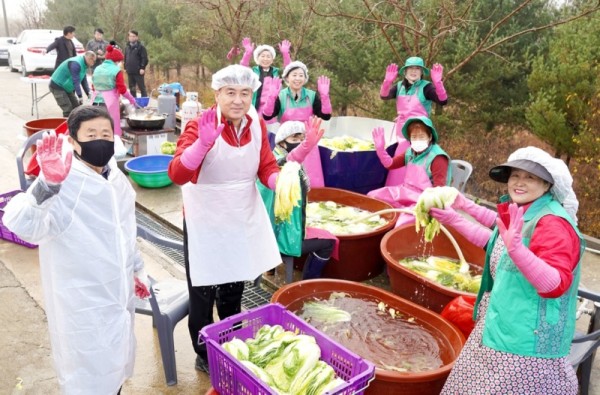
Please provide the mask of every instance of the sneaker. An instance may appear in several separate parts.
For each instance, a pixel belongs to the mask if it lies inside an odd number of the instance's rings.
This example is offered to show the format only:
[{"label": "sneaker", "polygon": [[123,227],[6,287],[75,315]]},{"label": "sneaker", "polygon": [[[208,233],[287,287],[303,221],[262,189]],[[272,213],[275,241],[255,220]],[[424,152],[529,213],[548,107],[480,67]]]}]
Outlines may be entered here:
[{"label": "sneaker", "polygon": [[195,363],[195,369],[199,371],[205,372],[205,373],[209,374],[209,366],[207,361],[199,355],[197,355]]}]

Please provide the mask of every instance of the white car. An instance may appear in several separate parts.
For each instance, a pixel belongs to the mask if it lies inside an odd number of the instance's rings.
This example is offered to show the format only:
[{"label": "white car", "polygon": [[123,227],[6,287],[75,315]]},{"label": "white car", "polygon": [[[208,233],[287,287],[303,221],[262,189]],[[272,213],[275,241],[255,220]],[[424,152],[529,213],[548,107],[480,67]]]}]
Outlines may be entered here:
[{"label": "white car", "polygon": [[0,37],[0,61],[5,62],[9,61],[8,60],[8,47],[14,42],[15,38],[16,37]]},{"label": "white car", "polygon": [[[46,53],[46,48],[58,37],[63,35],[63,30],[37,29],[31,29],[22,31],[12,45],[9,46],[8,53],[8,63],[11,71],[15,72],[20,71],[24,77],[34,72],[45,72],[50,74],[54,71],[54,67],[56,59],[56,50]],[[77,54],[83,54],[85,50],[82,44],[76,38],[72,38]]]}]

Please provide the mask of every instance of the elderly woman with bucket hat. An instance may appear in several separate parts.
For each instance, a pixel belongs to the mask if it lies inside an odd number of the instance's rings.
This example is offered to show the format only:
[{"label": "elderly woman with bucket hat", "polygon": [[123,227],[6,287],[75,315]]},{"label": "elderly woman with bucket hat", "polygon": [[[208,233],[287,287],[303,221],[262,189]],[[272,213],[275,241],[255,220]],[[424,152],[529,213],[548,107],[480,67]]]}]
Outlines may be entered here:
[{"label": "elderly woman with bucket hat", "polygon": [[[387,66],[385,77],[380,89],[380,97],[384,100],[396,99],[396,105],[397,115],[395,128],[399,144],[395,153],[402,153],[409,144],[401,136],[402,128],[407,119],[417,116],[431,116],[431,108],[433,102],[443,105],[447,104],[447,94],[442,81],[443,67],[439,64],[434,64],[431,71],[426,67],[422,58],[414,56],[407,59],[399,72],[397,64],[391,64]],[[386,185],[397,185],[402,179],[403,172],[397,170],[389,173]],[[396,85],[392,84],[399,74],[404,77]],[[431,82],[424,80],[423,76],[431,76]]]},{"label": "elderly woman with bucket hat", "polygon": [[[256,64],[252,69],[258,75],[261,85],[266,77],[272,78],[280,76],[280,69],[273,66],[276,55],[275,49],[271,45],[262,44],[255,48],[255,44],[251,42],[251,38],[247,37],[242,40],[242,45],[245,51],[240,62],[241,65],[248,67],[250,66],[250,59],[252,56]],[[282,55],[284,68],[291,62],[290,53],[291,43],[287,40],[283,40],[278,46]],[[264,98],[262,98],[262,91],[263,87],[262,84],[254,93],[252,103],[258,112],[261,113],[261,108],[264,104]]]},{"label": "elderly woman with bucket hat", "polygon": [[[404,124],[402,130],[403,137],[409,142],[410,146],[392,158],[385,149],[384,129],[380,127],[373,130],[373,136],[377,154],[382,164],[388,169],[406,168],[406,176],[400,185],[386,186],[369,192],[367,196],[385,201],[394,207],[401,208],[409,208],[415,205],[422,191],[429,187],[448,185],[451,179],[450,162],[449,156],[438,144],[439,139],[438,134],[430,118],[423,116],[408,119]],[[396,226],[414,220],[413,215],[402,214],[397,222]]]},{"label": "elderly woman with bucket hat", "polygon": [[[520,148],[508,157],[508,161],[491,169],[488,175],[495,181],[507,184],[508,194],[500,198],[498,213],[478,205],[459,194],[452,206],[443,210],[432,208],[429,213],[443,224],[452,227],[474,244],[486,249],[486,257],[481,286],[474,311],[475,327],[457,360],[441,394],[477,394],[486,393],[519,394],[574,395],[578,393],[577,377],[567,358],[575,329],[577,298],[581,265],[585,242],[577,227],[576,215],[578,203],[572,188],[572,178],[566,163],[535,147]],[[478,222],[468,220],[458,213],[458,209],[466,212]]]},{"label": "elderly woman with bucket hat", "polygon": [[[305,64],[299,61],[294,61],[287,65],[284,70],[282,76],[287,85],[286,89],[281,89],[281,80],[277,78],[265,78],[264,94],[267,95],[263,111],[263,116],[266,121],[276,117],[279,122],[296,121],[306,122],[313,114],[324,120],[329,120],[333,111],[329,94],[330,84],[329,78],[325,76],[319,76],[317,83],[317,92],[304,87],[309,79],[308,69]],[[304,165],[314,187],[324,187],[324,181],[318,147],[314,147],[305,160]]]}]

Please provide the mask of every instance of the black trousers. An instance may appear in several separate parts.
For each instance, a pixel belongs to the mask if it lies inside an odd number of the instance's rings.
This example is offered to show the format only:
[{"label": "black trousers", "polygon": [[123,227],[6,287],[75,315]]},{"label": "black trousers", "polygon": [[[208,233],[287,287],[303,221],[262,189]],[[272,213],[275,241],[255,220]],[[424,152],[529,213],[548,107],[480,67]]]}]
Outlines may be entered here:
[{"label": "black trousers", "polygon": [[[213,323],[213,306],[216,304],[218,315],[221,320],[241,312],[241,305],[242,295],[244,288],[244,282],[235,282],[222,284],[211,286],[192,286],[189,271],[190,265],[188,247],[188,235],[186,225],[184,220],[183,234],[184,232],[184,255],[185,265],[189,294],[189,308],[188,327],[193,346],[196,353],[206,360],[207,360],[206,344],[198,345],[199,331],[206,326]],[[214,270],[219,270],[218,266],[214,265]]]},{"label": "black trousers", "polygon": [[130,92],[134,98],[135,96],[136,98],[136,86],[138,86],[140,90],[141,94],[141,97],[148,97],[147,93],[145,83],[144,75],[127,73],[128,77],[128,84]]},{"label": "black trousers", "polygon": [[314,238],[312,239],[304,239],[302,242],[302,254],[315,253],[319,258],[324,259],[329,259],[332,255],[335,244],[335,240],[331,239],[322,239]]}]

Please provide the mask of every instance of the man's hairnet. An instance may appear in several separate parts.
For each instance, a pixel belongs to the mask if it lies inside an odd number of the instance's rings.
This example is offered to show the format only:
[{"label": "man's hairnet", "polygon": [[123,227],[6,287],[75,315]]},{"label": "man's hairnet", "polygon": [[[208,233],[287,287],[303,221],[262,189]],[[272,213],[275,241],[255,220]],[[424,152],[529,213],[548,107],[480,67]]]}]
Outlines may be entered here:
[{"label": "man's hairnet", "polygon": [[271,53],[273,60],[276,58],[276,54],[275,50],[272,46],[268,45],[260,45],[254,50],[253,55],[253,57],[256,64],[258,64],[259,63],[258,58],[261,53],[265,51],[267,51]]},{"label": "man's hairnet", "polygon": [[226,86],[241,86],[248,87],[255,91],[261,86],[258,76],[250,68],[240,65],[230,65],[220,70],[213,74],[211,88],[216,91]]},{"label": "man's hairnet", "polygon": [[531,147],[520,148],[509,156],[508,161],[521,160],[525,159],[537,163],[545,168],[553,178],[554,182],[550,190],[552,194],[563,206],[572,219],[577,223],[577,219],[576,214],[578,210],[579,203],[572,187],[573,180],[567,165],[560,159],[553,157],[545,151],[536,147]]},{"label": "man's hairnet", "polygon": [[288,137],[298,133],[305,133],[305,126],[303,122],[297,121],[289,121],[282,123],[278,130],[275,137],[275,145],[283,141]]},{"label": "man's hairnet", "polygon": [[299,61],[293,61],[286,66],[282,74],[282,79],[286,79],[288,75],[291,71],[296,69],[299,68],[303,70],[306,78],[306,82],[308,82],[309,76],[307,66],[303,63]]}]

